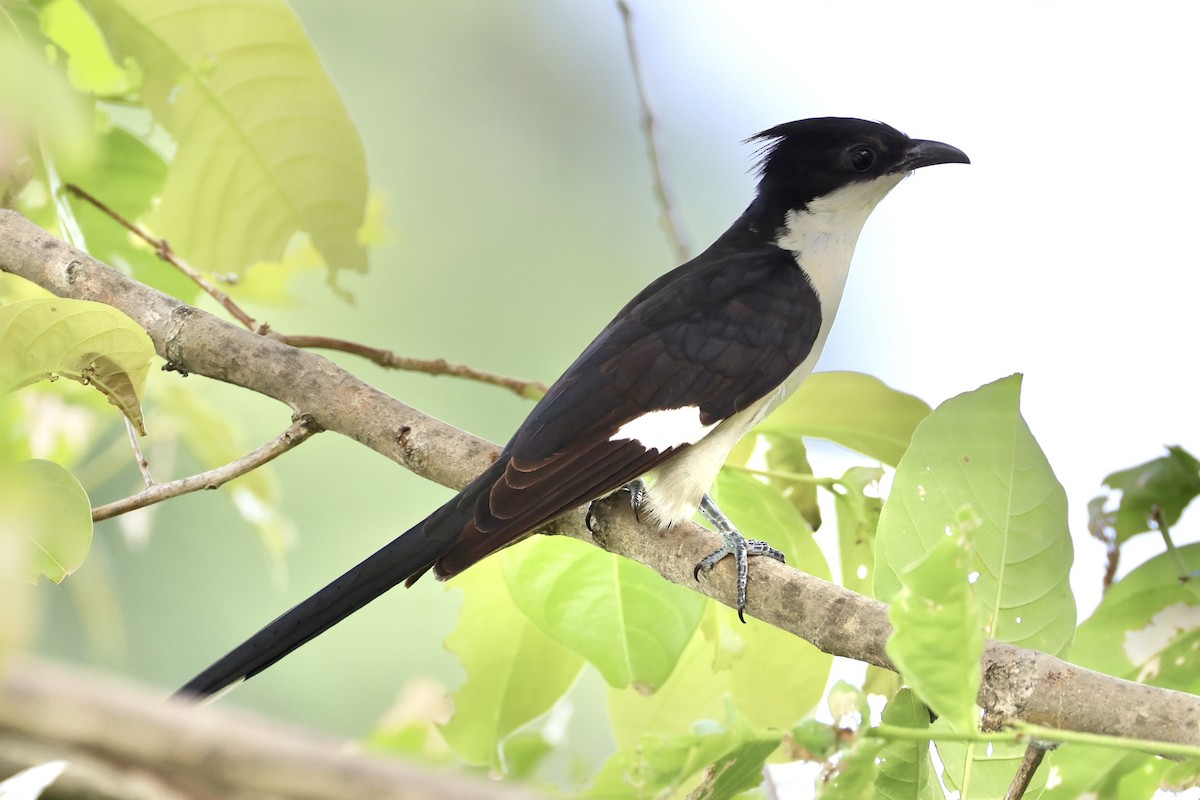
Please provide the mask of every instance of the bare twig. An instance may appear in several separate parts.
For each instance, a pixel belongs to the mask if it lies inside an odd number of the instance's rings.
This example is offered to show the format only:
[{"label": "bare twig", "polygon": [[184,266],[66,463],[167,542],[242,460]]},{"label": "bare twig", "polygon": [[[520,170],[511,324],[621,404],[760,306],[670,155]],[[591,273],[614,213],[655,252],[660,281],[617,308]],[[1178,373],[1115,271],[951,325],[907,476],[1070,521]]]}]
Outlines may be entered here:
[{"label": "bare twig", "polygon": [[1038,742],[1031,742],[1026,748],[1023,759],[1015,775],[1005,796],[1005,800],[1021,800],[1024,796],[1033,777],[1044,758],[1047,746]]},{"label": "bare twig", "polygon": [[274,439],[256,450],[236,460],[211,470],[171,482],[149,485],[147,489],[134,495],[94,508],[92,512],[92,521],[97,522],[163,501],[169,498],[205,489],[214,489],[268,462],[298,445],[321,430],[309,417],[300,414],[293,421],[289,428]]},{"label": "bare twig", "polygon": [[465,378],[506,388],[525,398],[538,399],[547,391],[546,384],[534,381],[529,381],[476,369],[466,365],[447,362],[443,359],[426,360],[396,355],[393,351],[330,337],[271,333],[272,337],[292,346],[307,349],[329,349],[361,356],[383,367],[423,372],[432,375],[447,375]]},{"label": "bare twig", "polygon": [[[322,357],[243,330],[141,284],[55,238],[14,211],[0,209],[0,270],[23,276],[59,296],[103,302],[121,310],[146,330],[160,355],[179,369],[256,391],[311,415],[321,429],[342,433],[427,479],[459,489],[496,461],[497,446],[429,416],[368,385]],[[988,640],[981,662],[980,705],[1000,723],[1009,718],[1051,728],[1193,745],[1200,745],[1200,696],[1136,683],[1087,670],[1044,653]],[[886,605],[767,558],[753,564],[747,612],[766,623],[799,636],[825,652],[892,669],[885,645],[892,631]],[[626,498],[615,496],[594,505],[595,531],[587,529],[582,508],[567,514],[541,529],[541,533],[569,535],[645,564],[668,580],[732,605],[736,580],[730,565],[720,565],[697,583],[692,567],[719,544],[716,534],[689,521],[664,532],[636,521]]]},{"label": "bare twig", "polygon": [[153,236],[139,225],[129,220],[105,203],[75,184],[67,183],[65,187],[67,191],[90,203],[151,246],[158,257],[169,263],[185,275],[221,304],[229,313],[249,330],[258,331],[258,323],[243,310],[224,292],[189,264],[175,254],[166,240]]},{"label": "bare twig", "polygon": [[633,29],[633,12],[627,0],[617,0],[616,4],[622,18],[631,70],[638,96],[641,115],[641,128],[644,137],[653,178],[654,194],[659,205],[662,225],[675,252],[677,260],[682,263],[690,258],[690,244],[675,211],[671,193],[669,189],[657,136],[657,125],[648,97]]},{"label": "bare twig", "polygon": [[68,191],[92,204],[119,224],[153,247],[157,256],[179,270],[222,305],[229,313],[249,330],[258,334],[271,336],[295,347],[330,349],[361,356],[383,367],[427,373],[433,375],[447,375],[469,379],[510,389],[520,396],[531,399],[539,399],[547,390],[545,384],[502,375],[439,359],[429,360],[398,356],[389,350],[329,337],[284,334],[272,331],[267,323],[259,323],[239,306],[233,299],[186,262],[175,254],[165,239],[154,237],[144,229],[77,185],[68,183],[64,186]]}]

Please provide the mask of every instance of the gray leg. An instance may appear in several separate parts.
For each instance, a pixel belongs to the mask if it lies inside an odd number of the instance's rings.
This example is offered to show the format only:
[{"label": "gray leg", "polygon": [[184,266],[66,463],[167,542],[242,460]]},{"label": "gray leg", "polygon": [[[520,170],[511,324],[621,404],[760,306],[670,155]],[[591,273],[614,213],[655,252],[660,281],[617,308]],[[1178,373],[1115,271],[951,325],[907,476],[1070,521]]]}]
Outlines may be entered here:
[{"label": "gray leg", "polygon": [[[636,519],[640,522],[639,510],[648,490],[647,485],[643,479],[637,478],[617,491],[628,491],[630,495],[630,504]],[[591,501],[588,506],[585,518],[585,524],[589,531],[594,532],[593,524],[594,518],[592,507],[596,501]]]},{"label": "gray leg", "polygon": [[699,508],[700,513],[711,523],[724,540],[723,546],[710,554],[695,565],[694,578],[698,580],[701,572],[706,572],[728,555],[734,555],[737,569],[737,608],[739,617],[744,624],[744,614],[748,576],[748,555],[765,555],[781,562],[785,561],[783,553],[772,547],[765,541],[745,539],[719,507],[705,494],[702,499]]}]

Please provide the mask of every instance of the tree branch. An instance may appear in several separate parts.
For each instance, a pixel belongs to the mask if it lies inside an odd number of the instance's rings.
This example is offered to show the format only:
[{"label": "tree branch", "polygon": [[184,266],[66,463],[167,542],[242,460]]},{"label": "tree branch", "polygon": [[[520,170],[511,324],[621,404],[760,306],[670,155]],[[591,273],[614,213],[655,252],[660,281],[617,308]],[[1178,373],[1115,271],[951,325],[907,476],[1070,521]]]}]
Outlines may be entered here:
[{"label": "tree branch", "polygon": [[189,477],[166,483],[152,483],[144,490],[134,495],[96,507],[92,511],[93,522],[101,521],[181,495],[201,490],[214,489],[270,461],[298,445],[320,431],[307,416],[297,416],[286,430],[274,439],[248,454],[221,466]]},{"label": "tree branch", "polygon": [[379,800],[531,800],[539,795],[495,782],[439,772],[433,768],[348,751],[346,743],[226,707],[198,707],[187,703],[165,702],[157,693],[48,662],[23,660],[11,664],[0,686],[0,768],[13,771],[56,758],[67,758],[71,764],[55,786],[86,798],[122,798],[126,800],[261,800],[268,797],[301,800],[341,800],[345,798],[375,798]]},{"label": "tree branch", "polygon": [[[46,233],[14,211],[0,211],[0,269],[26,278],[61,296],[103,302],[122,310],[147,330],[159,353],[176,368],[247,388],[286,403],[297,413],[308,414],[320,428],[344,434],[422,476],[450,487],[461,487],[497,458],[496,446],[413,409],[366,384],[320,356],[244,331],[128,278]],[[979,701],[995,722],[1012,717],[1040,725],[1100,734],[1200,745],[1200,697],[1137,684],[1086,670],[1045,654],[990,640],[984,653]],[[766,558],[757,560],[751,572],[749,614],[805,639],[826,652],[894,670],[884,648],[891,630],[885,605]],[[541,531],[589,541],[647,565],[668,579],[731,605],[734,594],[733,566],[721,564],[696,584],[692,576],[693,565],[718,545],[716,534],[690,522],[662,532],[638,525],[623,498],[614,497],[596,506],[596,534],[588,532],[581,509],[564,516]]]},{"label": "tree branch", "polygon": [[[331,349],[363,357],[385,368],[422,372],[434,375],[448,375],[465,378],[510,389],[520,396],[532,399],[540,398],[548,387],[536,381],[527,381],[448,362],[443,359],[430,360],[398,356],[389,350],[329,337],[284,334],[273,331],[267,323],[259,323],[238,305],[233,299],[176,254],[165,239],[155,237],[142,227],[128,219],[99,199],[77,185],[68,183],[64,189],[90,203],[117,223],[154,248],[156,255],[180,271],[220,304],[247,329],[257,334],[268,335],[294,347]],[[143,468],[149,486],[153,483]],[[140,455],[135,440],[134,449]]]},{"label": "tree branch", "polygon": [[633,12],[627,0],[617,0],[616,4],[622,20],[630,66],[638,98],[641,115],[641,129],[645,142],[653,180],[654,195],[660,209],[661,223],[674,250],[677,262],[681,263],[691,258],[690,247],[685,233],[676,213],[665,174],[665,170],[658,142],[656,121],[650,104],[633,27]]}]

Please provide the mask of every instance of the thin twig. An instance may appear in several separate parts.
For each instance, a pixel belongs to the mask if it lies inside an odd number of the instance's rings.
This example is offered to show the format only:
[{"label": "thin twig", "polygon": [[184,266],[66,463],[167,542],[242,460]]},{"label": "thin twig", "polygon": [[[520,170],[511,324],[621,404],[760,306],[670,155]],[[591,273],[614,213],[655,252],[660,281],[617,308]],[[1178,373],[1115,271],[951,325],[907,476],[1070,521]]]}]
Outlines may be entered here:
[{"label": "thin twig", "polygon": [[665,171],[657,138],[657,125],[648,97],[633,29],[633,12],[627,0],[617,0],[616,4],[622,19],[630,64],[641,111],[641,128],[644,137],[653,178],[655,198],[659,205],[663,227],[674,250],[677,260],[682,263],[690,258],[690,244],[676,213],[665,175]]},{"label": "thin twig", "polygon": [[256,450],[236,460],[211,470],[171,482],[151,485],[145,490],[134,495],[94,508],[92,512],[92,521],[97,522],[177,496],[205,489],[215,489],[227,482],[259,467],[298,445],[321,430],[309,416],[301,415],[294,419],[290,427],[274,439]]},{"label": "thin twig", "polygon": [[179,270],[219,303],[248,330],[261,335],[267,335],[295,347],[331,349],[358,355],[384,367],[427,373],[433,375],[450,375],[508,388],[523,397],[536,400],[546,393],[547,388],[544,384],[475,369],[465,365],[450,363],[442,359],[429,360],[397,356],[392,351],[334,338],[318,336],[288,335],[272,331],[267,323],[259,323],[239,306],[229,295],[218,288],[197,270],[175,254],[165,239],[157,238],[79,186],[69,183],[64,185],[68,191],[90,203],[131,232],[153,247],[157,256]]},{"label": "thin twig", "polygon": [[258,323],[244,311],[224,292],[217,287],[197,270],[175,254],[166,240],[153,236],[138,224],[129,220],[108,205],[77,185],[68,182],[65,186],[67,191],[90,203],[151,246],[158,257],[172,265],[202,288],[205,292],[214,298],[235,318],[250,330],[258,332]]},{"label": "thin twig", "polygon": [[1026,748],[1022,761],[1015,775],[1005,796],[1005,800],[1022,800],[1037,770],[1044,758],[1047,746],[1036,741],[1031,741]]},{"label": "thin twig", "polygon": [[537,400],[547,392],[547,385],[536,381],[529,381],[476,369],[466,365],[447,362],[443,359],[426,360],[396,355],[393,351],[330,337],[271,333],[272,337],[292,346],[307,349],[329,349],[361,356],[383,367],[423,372],[432,375],[447,375],[466,378],[510,389],[520,396]]}]

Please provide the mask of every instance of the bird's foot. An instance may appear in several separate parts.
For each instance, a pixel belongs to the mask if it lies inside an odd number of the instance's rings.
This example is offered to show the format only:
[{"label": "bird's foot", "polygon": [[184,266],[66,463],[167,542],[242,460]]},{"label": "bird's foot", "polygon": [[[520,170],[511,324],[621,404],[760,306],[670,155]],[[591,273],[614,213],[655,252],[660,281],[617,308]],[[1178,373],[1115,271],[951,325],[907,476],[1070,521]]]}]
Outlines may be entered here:
[{"label": "bird's foot", "polygon": [[[643,479],[637,478],[616,491],[628,491],[630,495],[630,505],[636,520],[641,523],[640,510],[649,488]],[[593,507],[598,500],[588,503],[585,519],[585,524],[589,531],[595,533],[593,525],[595,518]]]},{"label": "bird's foot", "polygon": [[744,623],[744,612],[746,603],[748,576],[748,557],[765,555],[781,562],[785,561],[784,554],[764,541],[746,539],[711,499],[704,494],[699,509],[704,517],[712,523],[725,542],[723,546],[702,559],[694,568],[694,579],[698,580],[701,573],[709,571],[726,556],[734,555],[737,571],[737,592],[736,603],[739,619]]}]

